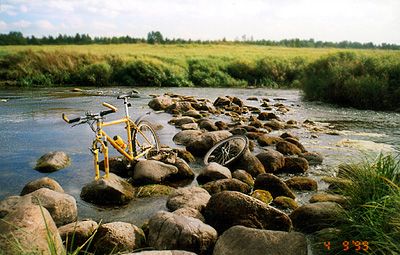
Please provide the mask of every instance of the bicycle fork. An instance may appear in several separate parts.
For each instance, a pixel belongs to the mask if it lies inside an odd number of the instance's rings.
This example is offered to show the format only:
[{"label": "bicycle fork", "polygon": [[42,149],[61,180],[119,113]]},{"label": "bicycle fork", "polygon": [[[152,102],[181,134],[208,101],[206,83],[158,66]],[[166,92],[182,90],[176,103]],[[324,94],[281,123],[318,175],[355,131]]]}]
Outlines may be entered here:
[{"label": "bicycle fork", "polygon": [[108,148],[106,142],[107,141],[103,141],[98,138],[96,138],[96,139],[93,143],[93,145],[91,149],[89,150],[92,152],[94,160],[95,176],[95,180],[96,180],[100,179],[100,175],[99,158],[99,154],[100,150],[98,146],[97,146],[99,142],[101,146],[101,152],[103,153],[104,157],[104,164],[105,178],[107,179],[109,176],[109,163]]}]

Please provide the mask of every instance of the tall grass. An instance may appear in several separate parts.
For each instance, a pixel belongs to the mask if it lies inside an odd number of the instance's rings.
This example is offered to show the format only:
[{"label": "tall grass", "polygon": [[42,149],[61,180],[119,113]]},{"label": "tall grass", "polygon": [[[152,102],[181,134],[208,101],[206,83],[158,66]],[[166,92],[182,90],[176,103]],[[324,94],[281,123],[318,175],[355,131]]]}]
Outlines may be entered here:
[{"label": "tall grass", "polygon": [[400,59],[396,56],[363,56],[348,52],[341,52],[316,60],[305,68],[303,82],[305,95],[307,99],[325,101],[346,106],[350,106],[363,109],[394,110],[400,109]]},{"label": "tall grass", "polygon": [[351,241],[368,241],[368,249],[367,253],[374,254],[400,254],[400,155],[396,157],[389,155],[387,156],[381,155],[374,162],[368,161],[358,164],[348,164],[341,167],[340,171],[341,177],[351,180],[350,183],[340,188],[339,193],[349,197],[347,212],[348,222],[340,226],[341,231],[334,242],[338,244],[333,254],[349,254],[343,250],[342,243],[345,239],[350,242],[350,248],[353,252],[355,248]]}]

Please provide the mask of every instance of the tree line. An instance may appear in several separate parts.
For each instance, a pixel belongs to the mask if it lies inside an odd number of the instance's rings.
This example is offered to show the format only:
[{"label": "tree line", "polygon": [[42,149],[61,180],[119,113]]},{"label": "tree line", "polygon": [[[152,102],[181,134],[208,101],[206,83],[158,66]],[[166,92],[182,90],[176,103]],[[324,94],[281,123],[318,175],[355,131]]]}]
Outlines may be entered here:
[{"label": "tree line", "polygon": [[256,45],[275,46],[279,46],[299,48],[338,48],[361,49],[383,49],[400,50],[400,45],[384,43],[380,44],[375,44],[371,42],[365,43],[346,41],[337,42],[321,41],[317,41],[313,39],[306,40],[297,38],[293,39],[285,39],[277,41],[273,40],[255,40],[251,37],[249,40],[244,37],[240,40],[228,41],[224,38],[221,40],[196,40],[177,38],[166,38],[158,31],[152,31],[147,34],[147,38],[136,38],[128,35],[124,36],[102,37],[92,37],[88,34],[65,35],[60,34],[55,37],[50,35],[41,37],[29,36],[24,36],[21,32],[15,31],[11,31],[7,34],[0,34],[0,45],[54,45],[77,44],[122,44],[137,43],[160,44],[190,44],[194,43],[199,44],[216,44],[221,43],[225,44],[230,43]]}]

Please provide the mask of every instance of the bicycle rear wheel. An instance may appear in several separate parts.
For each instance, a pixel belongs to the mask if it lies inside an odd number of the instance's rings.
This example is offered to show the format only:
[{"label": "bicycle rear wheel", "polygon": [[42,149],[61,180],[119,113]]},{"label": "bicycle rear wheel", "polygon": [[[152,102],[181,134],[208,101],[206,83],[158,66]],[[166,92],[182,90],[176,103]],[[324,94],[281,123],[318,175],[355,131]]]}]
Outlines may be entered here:
[{"label": "bicycle rear wheel", "polygon": [[133,152],[135,156],[142,155],[146,158],[158,152],[160,147],[159,139],[150,122],[145,120],[141,120],[137,125],[137,129],[132,129],[132,140]]},{"label": "bicycle rear wheel", "polygon": [[204,164],[206,165],[212,162],[215,162],[219,164],[224,166],[229,164],[233,162],[240,157],[248,146],[248,141],[247,137],[239,135],[234,135],[223,140],[214,145],[206,154],[204,158]]}]

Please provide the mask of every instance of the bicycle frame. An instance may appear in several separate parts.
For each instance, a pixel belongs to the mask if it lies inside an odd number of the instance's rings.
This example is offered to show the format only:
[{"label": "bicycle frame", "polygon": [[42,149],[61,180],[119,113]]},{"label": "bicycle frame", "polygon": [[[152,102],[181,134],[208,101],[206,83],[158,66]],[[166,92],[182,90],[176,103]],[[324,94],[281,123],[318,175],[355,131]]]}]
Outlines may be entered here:
[{"label": "bicycle frame", "polygon": [[[142,132],[134,122],[130,119],[128,113],[127,116],[121,119],[108,122],[103,122],[99,119],[97,122],[96,137],[93,142],[91,151],[94,155],[95,178],[96,180],[100,178],[99,161],[99,148],[98,144],[100,144],[104,158],[104,165],[105,177],[108,178],[109,176],[109,164],[108,147],[107,143],[110,143],[118,152],[131,161],[135,160],[147,154],[152,148],[149,148],[140,153],[141,154],[134,155],[132,139],[132,130],[136,130],[138,132],[144,137],[147,142],[150,142],[146,136]],[[111,126],[120,124],[125,122],[126,126],[127,138],[127,143],[128,149],[127,151],[120,147],[103,129],[103,127]],[[140,145],[139,141],[135,141],[137,145],[141,146]]]}]

